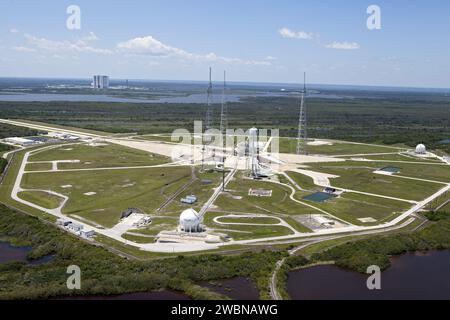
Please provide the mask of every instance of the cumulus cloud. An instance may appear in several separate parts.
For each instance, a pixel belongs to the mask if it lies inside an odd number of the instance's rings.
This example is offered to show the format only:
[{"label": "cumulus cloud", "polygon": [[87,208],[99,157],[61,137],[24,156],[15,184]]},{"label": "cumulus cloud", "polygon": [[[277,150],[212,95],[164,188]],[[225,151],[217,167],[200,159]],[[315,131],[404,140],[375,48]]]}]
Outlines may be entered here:
[{"label": "cumulus cloud", "polygon": [[11,33],[19,33],[19,30],[15,28],[12,28],[8,31]]},{"label": "cumulus cloud", "polygon": [[172,57],[184,60],[187,60],[203,62],[220,62],[230,64],[259,65],[272,65],[269,61],[246,60],[238,58],[234,58],[218,56],[214,53],[200,54],[192,53],[176,47],[165,44],[151,36],[147,36],[143,37],[139,37],[117,44],[117,51],[126,54],[150,56],[157,57]]},{"label": "cumulus cloud", "polygon": [[95,34],[91,33],[88,37],[87,41],[86,38],[75,41],[56,41],[38,37],[28,34],[25,35],[25,38],[29,46],[31,46],[37,49],[53,52],[68,52],[103,54],[109,54],[113,53],[111,50],[107,49],[98,48],[90,46],[88,42],[94,39]]},{"label": "cumulus cloud", "polygon": [[282,28],[278,30],[278,31],[280,35],[284,38],[290,38],[297,39],[310,40],[314,38],[314,34],[303,31],[293,31],[285,27]]},{"label": "cumulus cloud", "polygon": [[95,41],[99,40],[99,39],[95,33],[93,32],[89,32],[89,34],[81,39],[81,40],[89,42],[90,41]]},{"label": "cumulus cloud", "polygon": [[190,55],[186,51],[167,45],[156,39],[151,36],[147,36],[145,37],[138,37],[118,44],[117,47],[119,51],[131,54],[145,55],[158,56],[162,56],[179,55],[183,56],[186,55]]},{"label": "cumulus cloud", "polygon": [[349,42],[343,41],[345,42],[339,42],[335,41],[331,43],[325,46],[325,47],[330,49],[345,50],[355,50],[360,49],[360,45],[358,43],[354,42]]}]

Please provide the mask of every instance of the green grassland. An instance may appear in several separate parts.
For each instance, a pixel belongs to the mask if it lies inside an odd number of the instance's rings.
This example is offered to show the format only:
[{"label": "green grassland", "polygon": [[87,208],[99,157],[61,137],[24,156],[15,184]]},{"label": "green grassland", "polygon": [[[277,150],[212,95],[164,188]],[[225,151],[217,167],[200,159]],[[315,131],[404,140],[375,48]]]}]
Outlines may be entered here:
[{"label": "green grassland", "polygon": [[[330,213],[344,220],[356,225],[361,225],[368,226],[375,225],[392,220],[393,219],[412,206],[412,205],[404,202],[388,199],[384,199],[352,193],[345,193],[343,196],[331,199],[323,203],[309,202],[296,195],[298,199],[309,203]],[[378,221],[374,223],[364,223],[358,220],[361,218],[368,218],[370,217]]]},{"label": "green grassland", "polygon": [[[246,179],[239,175],[227,185],[227,193],[220,195],[215,204],[219,210],[236,213],[253,213],[292,214],[294,215],[306,213],[308,208],[291,200],[290,198],[291,190],[287,187],[278,184],[267,182],[257,181]],[[254,197],[248,195],[250,188],[273,190],[272,197]],[[234,197],[242,197],[242,199],[238,199]]]},{"label": "green grassland", "polygon": [[[397,153],[399,154],[376,155],[374,155],[364,156],[364,158],[372,160],[394,161],[418,162],[429,163],[441,163],[441,161],[440,160],[431,158],[432,159],[416,157],[414,156],[404,155],[401,153]],[[346,157],[349,159],[352,157]]]},{"label": "green grassland", "polygon": [[[332,141],[333,145],[328,145],[314,146],[308,145],[307,149],[309,154],[332,155],[344,155],[361,154],[384,153],[392,153],[400,151],[400,149],[394,148],[388,146],[374,145],[367,145],[336,141]],[[278,138],[279,145],[279,149],[281,153],[296,153],[297,147],[297,139],[291,138]]]},{"label": "green grassland", "polygon": [[279,224],[280,220],[268,217],[222,217],[218,219],[219,222],[224,223],[233,223],[252,224]]},{"label": "green grassland", "polygon": [[387,167],[395,167],[400,169],[400,171],[397,175],[421,179],[437,181],[446,183],[450,183],[450,166],[440,163],[402,163],[385,161],[387,162],[353,161],[350,160],[345,162],[333,163],[312,164],[308,166],[315,167],[315,168],[320,167],[326,168],[326,170],[335,168],[352,168],[350,167],[358,168],[365,167],[369,171],[373,171]]},{"label": "green grassland", "polygon": [[290,171],[291,172],[287,172],[287,175],[297,183],[301,188],[305,190],[318,191],[322,189],[324,189],[314,184],[314,180],[310,177],[299,173]]},{"label": "green grassland", "polygon": [[235,240],[245,240],[263,238],[270,237],[285,236],[293,234],[292,230],[289,229],[283,226],[258,226],[238,225],[218,224],[213,221],[215,217],[224,215],[217,213],[207,213],[205,217],[204,222],[208,229],[212,229],[216,232],[227,234]]},{"label": "green grassland", "polygon": [[52,163],[28,163],[25,168],[25,171],[47,171],[52,170]]},{"label": "green grassland", "polygon": [[60,205],[63,200],[62,198],[45,192],[39,191],[24,191],[26,192],[21,192],[18,194],[19,198],[38,205],[48,209],[54,209],[60,206]]},{"label": "green grassland", "polygon": [[[436,192],[444,186],[441,184],[407,179],[395,177],[376,174],[372,171],[383,167],[383,163],[357,162],[346,161],[348,162],[338,164],[334,163],[318,163],[309,165],[311,170],[336,175],[340,177],[331,180],[331,184],[336,187],[341,188],[399,198],[409,200],[419,201],[424,199]],[[432,169],[435,170],[447,169],[443,167],[440,169]]]},{"label": "green grassland", "polygon": [[[190,208],[199,211],[205,202],[211,197],[213,193],[215,188],[219,186],[222,180],[222,173],[214,172],[201,172],[197,168],[195,172],[196,179],[193,183],[176,197],[162,212],[179,212],[185,209]],[[189,195],[195,195],[199,200],[193,205],[182,204],[181,200]],[[170,195],[174,194],[177,190],[173,188],[170,190],[165,190],[165,195]],[[210,184],[203,184],[201,180],[207,179],[213,182]]]},{"label": "green grassland", "polygon": [[169,158],[126,147],[110,144],[103,146],[91,146],[84,144],[76,144],[74,145],[67,145],[34,154],[29,159],[30,162],[65,160],[79,160],[81,163],[60,163],[58,166],[59,169],[75,169],[96,168],[119,167],[148,166],[156,165],[168,162]]},{"label": "green grassland", "polygon": [[[121,212],[130,207],[136,207],[150,214],[163,203],[165,199],[161,192],[162,188],[175,182],[182,178],[191,175],[190,168],[182,167],[177,168],[135,169],[114,170],[87,172],[67,172],[37,173],[25,174],[22,183],[22,187],[28,189],[48,189],[65,195],[70,198],[63,210],[64,214],[74,214],[108,227],[112,227],[119,222]],[[61,188],[65,185],[73,185],[70,189]],[[97,192],[91,196],[84,195],[90,192]]]}]

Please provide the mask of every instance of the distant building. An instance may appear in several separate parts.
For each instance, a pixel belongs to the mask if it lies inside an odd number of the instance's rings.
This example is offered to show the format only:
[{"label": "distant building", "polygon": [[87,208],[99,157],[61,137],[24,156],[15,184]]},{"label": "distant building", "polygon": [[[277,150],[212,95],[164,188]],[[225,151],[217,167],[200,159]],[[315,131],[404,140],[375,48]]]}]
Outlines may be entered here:
[{"label": "distant building", "polygon": [[92,85],[94,89],[108,89],[109,87],[109,78],[108,76],[100,75],[94,75],[93,77],[93,81]]},{"label": "distant building", "polygon": [[78,136],[67,134],[59,132],[50,132],[46,135],[49,137],[61,140],[70,141],[75,141],[80,140],[80,137]]},{"label": "distant building", "polygon": [[14,137],[10,137],[12,138],[8,138],[4,139],[4,142],[16,145],[25,146],[23,147],[30,146],[40,144],[42,144],[42,142],[24,138]]}]

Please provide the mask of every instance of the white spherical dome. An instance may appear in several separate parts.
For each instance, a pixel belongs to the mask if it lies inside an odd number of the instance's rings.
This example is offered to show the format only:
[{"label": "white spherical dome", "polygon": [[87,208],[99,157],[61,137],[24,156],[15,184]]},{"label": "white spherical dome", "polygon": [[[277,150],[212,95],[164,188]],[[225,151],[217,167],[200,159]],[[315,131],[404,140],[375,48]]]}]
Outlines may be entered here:
[{"label": "white spherical dome", "polygon": [[188,210],[183,211],[181,215],[180,216],[180,226],[184,231],[188,231],[190,232],[199,230],[200,226],[200,218],[198,214],[195,210],[191,209],[186,209]]},{"label": "white spherical dome", "polygon": [[424,154],[426,153],[426,149],[425,145],[421,144],[419,144],[416,148],[415,152],[418,154]]}]

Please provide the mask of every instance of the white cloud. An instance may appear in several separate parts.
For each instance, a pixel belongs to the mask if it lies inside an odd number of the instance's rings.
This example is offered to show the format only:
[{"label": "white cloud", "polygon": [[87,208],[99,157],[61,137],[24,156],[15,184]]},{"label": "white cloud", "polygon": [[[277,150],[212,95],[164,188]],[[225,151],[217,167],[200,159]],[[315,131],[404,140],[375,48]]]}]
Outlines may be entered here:
[{"label": "white cloud", "polygon": [[303,31],[293,31],[285,27],[278,30],[279,34],[284,38],[290,38],[297,39],[310,40],[314,38],[314,34]]},{"label": "white cloud", "polygon": [[95,41],[99,40],[99,39],[95,33],[93,32],[89,32],[89,34],[81,39],[83,41],[89,42],[90,41]]},{"label": "white cloud", "polygon": [[15,28],[12,28],[8,31],[11,33],[19,33],[19,30]]},{"label": "white cloud", "polygon": [[325,46],[325,47],[330,49],[347,50],[355,50],[360,49],[360,45],[358,43],[354,42],[337,42],[335,41],[331,43]]},{"label": "white cloud", "polygon": [[[67,52],[71,53],[75,52],[80,53],[110,54],[114,53],[110,49],[105,49],[97,48],[90,46],[86,40],[68,41],[56,41],[37,37],[32,35],[26,34],[25,37],[27,41],[28,45],[32,46],[37,49],[53,52]],[[93,39],[92,35],[96,36],[92,33],[89,37]]]},{"label": "white cloud", "polygon": [[151,36],[144,37],[138,37],[118,44],[117,47],[119,51],[132,54],[144,55],[159,56],[163,56],[178,55],[185,56],[189,54],[183,50],[173,47],[164,44]]},{"label": "white cloud", "polygon": [[273,61],[277,60],[277,58],[269,55],[270,56],[266,56],[265,60]]},{"label": "white cloud", "polygon": [[118,44],[117,47],[118,52],[135,55],[140,55],[158,57],[172,57],[184,60],[188,60],[202,62],[220,62],[230,64],[259,65],[268,66],[272,64],[268,61],[246,60],[238,58],[223,57],[219,56],[212,52],[207,54],[197,54],[188,52],[182,49],[165,44],[151,36],[146,36],[144,37],[138,37]]},{"label": "white cloud", "polygon": [[15,51],[20,52],[28,52],[26,53],[36,52],[36,50],[35,49],[22,46],[14,46],[11,48]]}]

